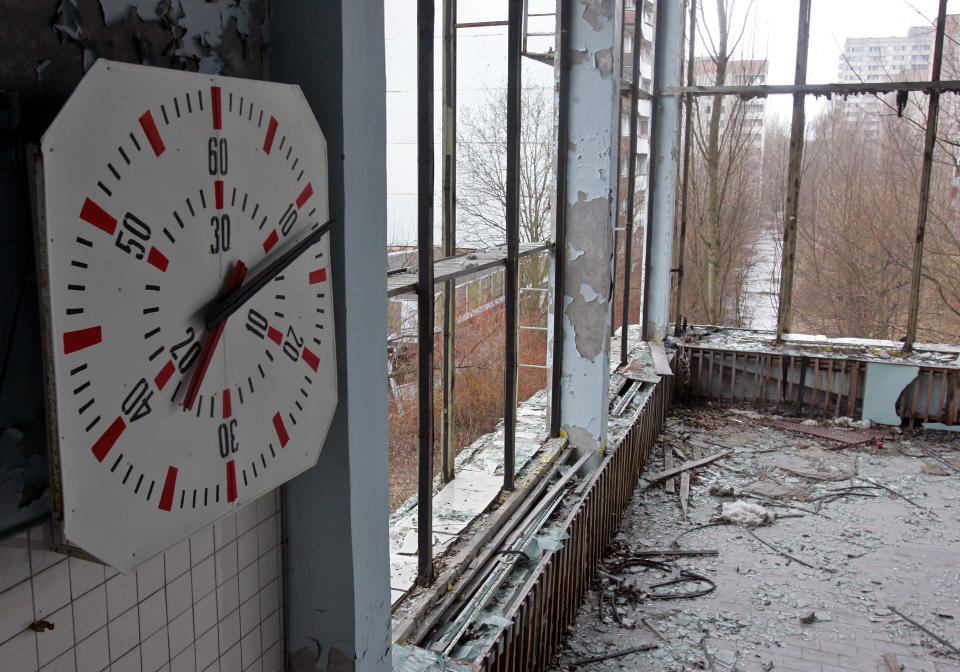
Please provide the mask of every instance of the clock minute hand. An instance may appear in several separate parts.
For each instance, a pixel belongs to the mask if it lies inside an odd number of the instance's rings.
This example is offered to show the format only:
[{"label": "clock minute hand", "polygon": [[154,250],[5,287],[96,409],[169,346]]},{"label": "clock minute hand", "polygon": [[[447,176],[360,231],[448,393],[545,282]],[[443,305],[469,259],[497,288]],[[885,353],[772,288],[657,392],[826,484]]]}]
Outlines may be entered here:
[{"label": "clock minute hand", "polygon": [[285,251],[278,256],[249,280],[238,288],[215,301],[207,311],[204,318],[207,329],[212,330],[243,306],[248,300],[292,263],[323,236],[336,220],[330,219],[312,231],[290,248]]}]

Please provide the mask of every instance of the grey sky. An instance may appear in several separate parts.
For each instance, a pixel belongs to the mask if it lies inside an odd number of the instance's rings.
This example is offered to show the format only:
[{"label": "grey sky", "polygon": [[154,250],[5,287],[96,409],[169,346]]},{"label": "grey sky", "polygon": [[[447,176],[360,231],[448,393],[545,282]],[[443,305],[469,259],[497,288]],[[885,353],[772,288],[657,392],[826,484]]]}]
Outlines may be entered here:
[{"label": "grey sky", "polygon": [[[938,0],[812,0],[811,33],[808,66],[808,83],[825,83],[836,81],[839,58],[846,38],[905,35],[909,27],[928,24],[936,17]],[[771,63],[767,83],[785,84],[793,83],[796,45],[796,26],[800,0],[754,0],[741,55],[753,53],[761,59],[765,54]],[[789,117],[791,104],[789,96],[770,96],[767,113]],[[960,13],[960,0],[948,0],[948,13]],[[734,9],[741,14],[749,4],[749,0],[736,0]],[[824,103],[808,97],[808,110],[816,109]],[[705,3],[708,18],[716,4],[713,0],[699,0]]]}]

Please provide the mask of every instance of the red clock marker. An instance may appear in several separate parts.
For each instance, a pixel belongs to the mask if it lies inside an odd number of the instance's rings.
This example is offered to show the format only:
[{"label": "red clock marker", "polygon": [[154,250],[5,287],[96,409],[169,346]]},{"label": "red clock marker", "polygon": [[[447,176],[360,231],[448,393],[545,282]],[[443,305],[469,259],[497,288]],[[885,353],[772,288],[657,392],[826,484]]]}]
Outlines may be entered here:
[{"label": "red clock marker", "polygon": [[230,389],[224,389],[222,394],[223,406],[223,418],[226,419],[231,417],[232,413],[232,407]]},{"label": "red clock marker", "polygon": [[85,221],[111,235],[113,235],[118,221],[97,204],[89,198],[86,198],[80,214],[80,218]]},{"label": "red clock marker", "polygon": [[319,357],[309,349],[305,347],[302,353],[302,359],[316,372],[318,371],[319,363]]},{"label": "red clock marker", "polygon": [[168,266],[169,261],[167,257],[154,247],[151,247],[147,259],[148,263],[159,269],[160,271],[165,272]]},{"label": "red clock marker", "polygon": [[224,199],[224,184],[222,180],[215,180],[215,202],[217,210],[223,209]]},{"label": "red clock marker", "polygon": [[65,354],[70,354],[77,351],[97,344],[102,341],[102,330],[100,326],[97,326],[89,328],[63,333],[64,351]]},{"label": "red clock marker", "polygon": [[159,509],[167,511],[171,511],[173,498],[175,492],[178,469],[172,466],[169,466],[162,492],[159,504]]},{"label": "red clock marker", "polygon": [[271,116],[268,127],[263,146],[263,151],[269,155],[270,153],[277,129],[278,123],[275,117]]},{"label": "red clock marker", "polygon": [[139,119],[142,128],[156,156],[160,156],[165,151],[165,147],[151,113],[148,109]]},{"label": "red clock marker", "polygon": [[166,364],[157,375],[154,380],[156,385],[159,390],[162,390],[175,371],[175,366],[172,360],[168,360]]},{"label": "red clock marker", "polygon": [[312,196],[313,192],[311,183],[308,183],[297,198],[296,203],[298,209],[302,208],[308,199]]},{"label": "red clock marker", "polygon": [[217,86],[211,86],[212,113],[213,129],[219,131],[222,127],[221,89]]},{"label": "red clock marker", "polygon": [[265,253],[270,251],[274,246],[278,242],[279,238],[277,231],[274,229],[266,239],[263,243],[263,246]]},{"label": "red clock marker", "polygon": [[235,461],[231,460],[226,463],[227,491],[227,499],[228,503],[235,501],[237,498],[237,487]]},{"label": "red clock marker", "polygon": [[94,444],[92,447],[93,456],[101,463],[119,438],[127,425],[122,418],[118,416],[99,439]]},{"label": "red clock marker", "polygon": [[326,281],[327,277],[326,271],[325,267],[317,270],[310,272],[309,277],[309,284],[315,284]]},{"label": "red clock marker", "polygon": [[289,440],[289,436],[286,429],[281,416],[279,412],[273,416],[273,422],[281,447],[285,447]]}]

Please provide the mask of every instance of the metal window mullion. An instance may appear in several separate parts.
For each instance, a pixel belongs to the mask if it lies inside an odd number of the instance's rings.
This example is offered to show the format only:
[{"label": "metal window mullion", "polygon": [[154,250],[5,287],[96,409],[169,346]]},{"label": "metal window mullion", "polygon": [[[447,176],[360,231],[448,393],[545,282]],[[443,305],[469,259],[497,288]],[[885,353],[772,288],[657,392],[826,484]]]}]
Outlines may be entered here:
[{"label": "metal window mullion", "polygon": [[628,173],[626,222],[624,264],[624,273],[620,359],[621,365],[626,365],[628,354],[627,338],[628,334],[630,290],[630,282],[632,259],[633,222],[635,211],[634,203],[636,184],[637,124],[637,104],[640,73],[640,46],[642,39],[642,23],[635,9],[634,20],[634,44],[632,52],[632,73],[630,107],[628,165]]},{"label": "metal window mullion", "polygon": [[[907,332],[903,348],[904,353],[912,351],[917,333],[923,249],[928,208],[932,168],[936,139],[939,105],[939,91],[934,90],[929,95],[927,124],[923,159],[920,196],[911,283],[910,304],[908,318]],[[940,80],[945,26],[946,0],[940,0],[935,38],[935,46],[932,67],[931,78],[934,82]]]},{"label": "metal window mullion", "polygon": [[[685,97],[685,120],[683,154],[683,171],[681,193],[681,205],[680,224],[677,248],[677,281],[674,308],[676,318],[675,335],[679,335],[681,330],[683,289],[685,258],[685,245],[688,205],[690,166],[690,157],[692,141],[692,106],[693,98],[690,94]],[[687,74],[687,86],[692,87],[695,82],[694,68],[695,58],[696,12],[696,0],[691,0],[689,19],[689,32]]]},{"label": "metal window mullion", "polygon": [[[456,59],[457,39],[455,26],[457,11],[457,0],[443,0],[442,132],[443,138],[442,230],[443,256],[448,257],[456,254]],[[443,482],[454,480],[456,445],[454,414],[455,409],[456,291],[455,280],[448,280],[443,283],[442,318],[442,399],[441,426],[441,472]]]},{"label": "metal window mullion", "polygon": [[418,34],[417,51],[418,213],[418,409],[418,562],[417,583],[427,585],[432,581],[434,572],[432,552],[433,418],[434,272],[433,253],[433,108],[434,40],[434,0],[418,0],[417,11]]},{"label": "metal window mullion", "polygon": [[521,0],[510,0],[508,12],[509,27],[508,32],[506,173],[506,206],[505,221],[507,253],[504,283],[505,287],[505,356],[504,383],[504,490],[512,490],[514,486],[516,407],[517,391],[517,352],[518,348],[517,311],[519,224],[520,141],[521,75],[520,71],[522,12]]},{"label": "metal window mullion", "polygon": [[[792,317],[792,300],[797,234],[798,204],[799,200],[805,125],[805,97],[803,93],[795,92],[793,98],[793,107],[788,165],[787,188],[779,293],[776,344],[782,344],[784,332],[790,332]],[[795,85],[806,84],[807,61],[809,40],[811,0],[801,0],[799,10],[795,76]]]},{"label": "metal window mullion", "polygon": [[569,64],[571,0],[559,0],[560,11],[559,22],[559,36],[557,41],[558,79],[556,194],[556,205],[553,255],[554,265],[553,310],[551,365],[550,426],[550,437],[559,437],[561,429],[561,383],[563,372],[563,322],[565,271],[566,258],[565,229],[567,209],[567,192],[566,188],[568,153],[570,81]]}]

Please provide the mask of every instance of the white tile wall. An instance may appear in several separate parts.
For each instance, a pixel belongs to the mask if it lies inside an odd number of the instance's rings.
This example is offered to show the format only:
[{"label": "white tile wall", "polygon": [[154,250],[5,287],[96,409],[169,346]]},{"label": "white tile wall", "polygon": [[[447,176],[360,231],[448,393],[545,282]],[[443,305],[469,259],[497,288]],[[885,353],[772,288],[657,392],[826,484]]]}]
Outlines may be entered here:
[{"label": "white tile wall", "polygon": [[[0,542],[0,669],[21,672],[275,672],[283,670],[281,517],[278,492],[271,493],[199,532],[124,575],[97,564],[51,552],[51,526],[44,524]],[[37,633],[30,626],[39,619],[52,623],[54,627]]]}]

